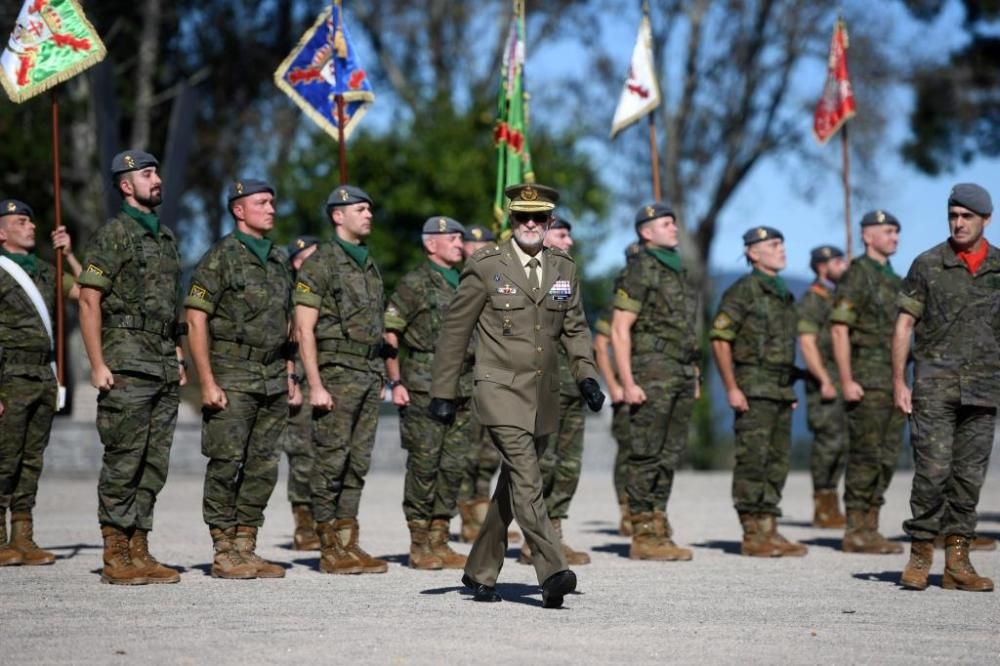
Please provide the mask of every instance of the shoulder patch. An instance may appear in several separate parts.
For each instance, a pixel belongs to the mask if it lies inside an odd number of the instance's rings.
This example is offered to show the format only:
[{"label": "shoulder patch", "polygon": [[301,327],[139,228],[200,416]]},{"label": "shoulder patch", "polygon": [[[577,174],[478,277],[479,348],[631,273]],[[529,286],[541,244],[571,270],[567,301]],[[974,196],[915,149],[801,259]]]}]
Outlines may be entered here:
[{"label": "shoulder patch", "polygon": [[189,297],[196,298],[202,300],[207,300],[208,293],[205,288],[195,283],[191,287],[189,293]]},{"label": "shoulder patch", "polygon": [[295,289],[297,292],[304,293],[312,293],[312,289],[305,282],[297,281]]},{"label": "shoulder patch", "polygon": [[393,304],[389,304],[386,308],[385,313],[388,316],[399,317],[400,313],[397,307]]},{"label": "shoulder patch", "polygon": [[845,310],[853,310],[855,306],[852,301],[851,301],[845,297],[841,297],[836,301],[835,306],[836,309]]},{"label": "shoulder patch", "polygon": [[713,321],[712,328],[719,330],[723,330],[732,326],[733,322],[732,318],[724,312],[719,312]]},{"label": "shoulder patch", "polygon": [[105,274],[104,270],[92,263],[88,265],[88,266],[85,272],[96,275],[102,278]]},{"label": "shoulder patch", "polygon": [[616,297],[626,298],[630,298],[630,296],[625,289],[621,288],[620,288],[615,292]]}]

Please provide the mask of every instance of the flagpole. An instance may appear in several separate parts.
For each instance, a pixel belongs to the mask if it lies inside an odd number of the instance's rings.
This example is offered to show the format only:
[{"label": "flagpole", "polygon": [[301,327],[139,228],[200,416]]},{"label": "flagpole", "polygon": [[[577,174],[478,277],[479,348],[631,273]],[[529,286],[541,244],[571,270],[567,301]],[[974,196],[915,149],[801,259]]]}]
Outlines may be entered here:
[{"label": "flagpole", "polygon": [[[64,316],[63,277],[63,252],[61,248],[57,248],[55,253],[56,283],[55,295],[56,299],[56,321],[55,340],[57,384],[64,387]],[[61,181],[59,147],[59,110],[57,98],[57,94],[53,91],[51,98],[52,128],[53,177],[54,195],[54,222],[56,230],[62,226],[61,215]]]},{"label": "flagpole", "polygon": [[662,198],[661,192],[658,151],[656,135],[656,127],[654,113],[650,112],[648,115],[649,133],[652,167],[653,196],[655,201],[659,202]]},{"label": "flagpole", "polygon": [[846,255],[849,259],[853,258],[852,249],[852,233],[851,218],[850,195],[850,166],[848,140],[848,123],[844,123],[841,129],[842,161],[843,168],[842,173],[844,196],[845,226],[846,244]]},{"label": "flagpole", "polygon": [[[335,102],[337,115],[338,135],[338,147],[339,177],[341,185],[347,184],[348,177],[347,172],[347,164],[345,138],[345,101],[343,95],[338,92],[335,96]],[[332,0],[331,11],[336,12],[338,24],[330,33],[331,42],[334,41],[334,35],[337,29],[342,29],[343,21],[343,11],[341,5],[341,0]],[[334,51],[332,55],[334,59],[334,72],[339,90],[342,83],[339,78],[344,72],[337,72],[336,59],[338,54]]]}]

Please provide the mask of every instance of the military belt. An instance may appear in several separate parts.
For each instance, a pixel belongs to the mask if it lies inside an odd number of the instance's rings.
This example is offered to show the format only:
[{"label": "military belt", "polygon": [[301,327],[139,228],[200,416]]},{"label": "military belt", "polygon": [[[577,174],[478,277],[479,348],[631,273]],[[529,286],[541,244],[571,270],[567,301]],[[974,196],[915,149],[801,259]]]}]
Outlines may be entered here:
[{"label": "military belt", "polygon": [[180,331],[182,335],[184,330],[177,322],[172,320],[168,321],[154,319],[143,316],[129,315],[112,315],[104,318],[102,322],[104,327],[138,330],[158,335],[164,338],[175,339]]},{"label": "military belt", "polygon": [[666,355],[673,360],[683,364],[700,362],[700,351],[696,350],[685,351],[677,348],[680,346],[674,341],[651,334],[642,333],[632,335],[633,353],[645,353],[654,352],[659,353],[668,352]]},{"label": "military belt", "polygon": [[242,359],[260,363],[266,365],[285,357],[283,344],[271,349],[267,349],[233,342],[214,340],[211,349],[213,353]]},{"label": "military belt", "polygon": [[3,362],[10,365],[48,365],[52,360],[52,352],[32,352],[8,349],[3,350]]},{"label": "military belt", "polygon": [[378,356],[379,345],[369,345],[349,340],[339,339],[326,339],[317,341],[317,350],[325,352],[344,353],[351,355],[363,357],[370,360]]}]

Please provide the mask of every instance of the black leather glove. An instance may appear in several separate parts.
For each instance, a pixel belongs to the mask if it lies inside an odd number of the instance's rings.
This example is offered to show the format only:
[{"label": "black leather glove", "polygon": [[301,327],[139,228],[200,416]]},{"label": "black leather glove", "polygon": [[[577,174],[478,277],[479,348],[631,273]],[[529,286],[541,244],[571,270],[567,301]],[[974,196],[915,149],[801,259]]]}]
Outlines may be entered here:
[{"label": "black leather glove", "polygon": [[603,405],[605,400],[605,396],[599,387],[597,381],[592,378],[587,378],[579,383],[579,389],[588,406],[591,411],[595,412],[599,411]]},{"label": "black leather glove", "polygon": [[398,353],[398,348],[383,341],[379,344],[378,355],[381,359],[393,359],[397,357]]},{"label": "black leather glove", "polygon": [[455,401],[449,399],[437,398],[432,398],[428,410],[432,419],[446,425],[450,425],[455,421],[456,409]]}]

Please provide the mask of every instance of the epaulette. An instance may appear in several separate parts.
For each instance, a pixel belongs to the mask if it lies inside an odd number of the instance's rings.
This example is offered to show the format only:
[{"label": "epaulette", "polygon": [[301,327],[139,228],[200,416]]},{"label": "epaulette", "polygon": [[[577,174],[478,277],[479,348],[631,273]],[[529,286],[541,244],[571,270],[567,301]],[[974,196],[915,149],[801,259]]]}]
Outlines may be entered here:
[{"label": "epaulette", "polygon": [[575,263],[573,257],[569,254],[557,248],[553,247],[545,247],[545,251],[549,252],[555,256],[565,259],[571,262],[571,263]]},{"label": "epaulette", "polygon": [[472,255],[471,259],[478,262],[488,257],[500,254],[500,250],[499,245],[494,245],[490,246],[486,246],[478,250]]}]

